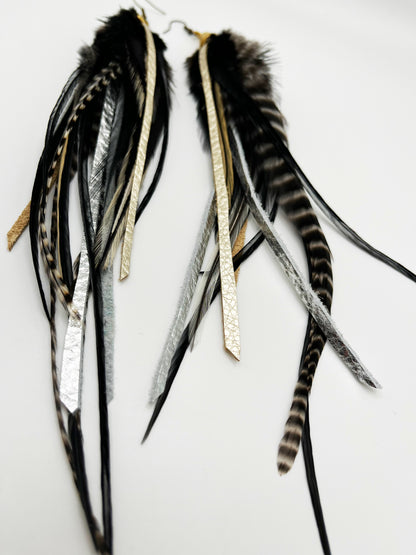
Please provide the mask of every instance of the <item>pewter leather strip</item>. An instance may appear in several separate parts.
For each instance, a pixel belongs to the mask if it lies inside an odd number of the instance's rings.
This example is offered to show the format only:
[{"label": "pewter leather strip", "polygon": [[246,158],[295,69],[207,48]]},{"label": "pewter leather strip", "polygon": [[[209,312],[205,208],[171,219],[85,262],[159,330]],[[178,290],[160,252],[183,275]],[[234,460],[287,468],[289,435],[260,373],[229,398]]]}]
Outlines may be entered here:
[{"label": "pewter leather strip", "polygon": [[[82,241],[78,274],[73,296],[73,305],[79,315],[79,319],[69,315],[68,325],[64,345],[62,367],[60,381],[60,396],[63,403],[71,413],[81,407],[81,400],[85,323],[87,308],[90,277],[90,268],[86,240],[84,234]],[[98,213],[101,199],[103,174],[110,141],[111,132],[116,103],[114,93],[108,88],[105,98],[89,184],[89,191],[91,202],[91,210],[94,228],[96,231]],[[110,399],[112,394],[110,390]]]},{"label": "pewter leather strip", "polygon": [[375,388],[381,388],[381,386],[360,361],[357,355],[342,336],[330,314],[310,285],[302,275],[295,261],[263,209],[255,191],[245,160],[241,143],[234,129],[232,129],[231,140],[235,168],[239,175],[242,187],[245,189],[247,201],[250,206],[250,210],[265,238],[281,265],[286,275],[294,287],[297,294],[317,323],[338,355],[359,381]]},{"label": "pewter leather strip", "polygon": [[205,255],[209,239],[214,225],[216,212],[214,195],[212,194],[206,206],[202,222],[188,267],[182,287],[174,318],[170,328],[154,378],[149,402],[154,403],[164,390],[172,358],[185,326],[189,310],[197,284],[201,268]]}]

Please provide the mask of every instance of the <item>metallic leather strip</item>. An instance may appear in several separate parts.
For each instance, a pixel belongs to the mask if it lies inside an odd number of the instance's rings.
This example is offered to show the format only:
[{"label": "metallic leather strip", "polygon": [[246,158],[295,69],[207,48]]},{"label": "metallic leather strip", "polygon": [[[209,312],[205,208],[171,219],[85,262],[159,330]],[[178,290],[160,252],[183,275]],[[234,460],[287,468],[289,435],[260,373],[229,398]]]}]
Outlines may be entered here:
[{"label": "metallic leather strip", "polygon": [[[225,159],[225,164],[227,176],[227,183],[228,199],[230,203],[234,187],[234,180],[232,155],[229,142],[227,124],[224,111],[224,107],[220,87],[218,83],[214,83],[214,88],[215,100],[217,108],[219,126],[221,133],[223,155]],[[232,254],[233,258],[244,246],[247,227],[247,219],[246,221],[241,229],[233,246]],[[240,268],[235,271],[235,279],[237,285]]]},{"label": "metallic leather strip", "polygon": [[106,368],[106,393],[107,405],[111,402],[114,396],[114,346],[115,324],[114,304],[113,285],[113,266],[112,266],[102,272],[102,285],[103,319],[104,341]]},{"label": "metallic leather strip", "polygon": [[217,117],[213,95],[207,57],[207,42],[199,48],[199,64],[207,111],[210,142],[216,197],[217,209],[221,285],[223,324],[225,347],[238,361],[240,357],[240,338],[238,314],[236,287],[232,258],[228,215],[229,209],[228,196]]},{"label": "metallic leather strip", "polygon": [[[218,267],[214,271],[211,277],[211,283],[207,288],[201,303],[201,306],[199,310],[199,318],[195,311],[190,320],[188,333],[191,341],[190,346],[192,351],[196,339],[199,328],[199,325],[211,304],[218,280],[220,280],[220,271]],[[246,205],[241,208],[241,215],[233,228],[230,227],[230,237],[232,246],[235,243],[244,222],[248,218],[249,212],[249,207]],[[238,208],[235,204],[233,204],[229,213],[229,218],[230,222],[235,221]],[[218,243],[217,245],[211,261],[207,264],[207,268],[211,268],[216,256],[218,253]],[[205,272],[201,280],[201,287],[203,288],[202,282],[205,280]]]},{"label": "metallic leather strip", "polygon": [[242,147],[237,135],[232,129],[231,139],[235,168],[239,175],[242,187],[246,190],[246,197],[252,214],[281,265],[286,275],[294,287],[297,294],[317,323],[338,355],[359,381],[375,388],[381,388],[381,386],[365,367],[353,350],[342,336],[330,314],[308,282],[302,275],[295,261],[262,207],[256,193],[247,168]]},{"label": "metallic leather strip", "polygon": [[[84,343],[85,324],[87,308],[90,277],[90,267],[85,236],[83,236],[79,264],[78,276],[73,295],[73,305],[79,315],[79,319],[69,315],[68,325],[64,345],[62,367],[60,382],[60,397],[62,402],[71,413],[81,407],[81,399]],[[96,228],[102,189],[102,181],[109,145],[115,108],[115,97],[110,87],[106,93],[91,173],[89,185],[89,190],[91,201],[91,209],[94,227]],[[111,390],[109,397],[111,400]]]},{"label": "metallic leather strip", "polygon": [[231,203],[231,199],[234,187],[233,165],[232,160],[232,155],[229,143],[228,134],[223,102],[220,87],[218,83],[214,83],[214,88],[215,100],[217,108],[217,112],[219,128],[221,132],[221,141],[222,149],[226,171],[226,177],[228,196],[229,203]]},{"label": "metallic leather strip", "polygon": [[[246,220],[242,227],[238,236],[234,244],[233,250],[232,253],[233,257],[244,247],[246,235],[248,220]],[[235,275],[236,283],[238,282],[239,273],[240,271],[240,267],[235,271]]]},{"label": "metallic leather strip", "polygon": [[[98,244],[105,245],[112,231],[114,231],[128,201],[131,192],[133,180],[133,171],[129,178],[128,185],[120,204],[118,199],[125,188],[126,173],[129,160],[129,156],[125,156],[121,168],[117,181],[115,191],[109,204],[106,208],[102,223],[102,229],[98,231]],[[140,118],[141,117],[145,101],[145,94],[142,82],[133,68],[130,68],[131,78],[134,83],[139,109]],[[122,224],[117,235],[118,239],[114,241],[110,251],[108,254],[103,267],[107,268],[113,264],[114,258],[125,231],[125,223]],[[124,97],[120,95],[117,109],[120,110],[120,119],[123,120]],[[132,149],[133,138],[131,137],[128,149],[129,153]],[[114,219],[115,208],[118,202],[120,205],[118,212]],[[114,222],[111,228],[111,222]]]},{"label": "metallic leather strip", "polygon": [[[30,215],[30,207],[31,203],[30,201],[20,215],[15,223],[7,234],[9,252],[11,250],[29,223]],[[51,114],[48,126],[48,130],[50,130],[51,121],[56,114],[57,108],[61,101],[64,102],[66,107],[68,106],[68,98],[70,98],[76,85],[79,74],[79,70],[77,68],[70,76],[62,91],[60,96]],[[57,178],[58,168],[57,166],[53,175],[47,179],[47,195],[48,195]],[[55,130],[61,122],[65,110],[62,110],[61,116],[58,119],[54,127]]]},{"label": "metallic leather strip", "polygon": [[30,212],[31,202],[29,202],[17,219],[7,234],[8,246],[8,250],[11,251],[13,247],[29,223],[30,217]]},{"label": "metallic leather strip", "polygon": [[172,358],[185,326],[191,304],[198,280],[201,268],[205,255],[209,239],[214,226],[216,212],[214,195],[212,194],[206,207],[201,227],[196,240],[192,256],[183,283],[179,300],[177,304],[176,312],[168,334],[156,372],[154,376],[152,388],[150,395],[150,402],[153,404],[164,390]]},{"label": "metallic leather strip", "polygon": [[121,256],[120,281],[124,279],[129,275],[135,218],[138,203],[139,193],[143,177],[148,142],[153,115],[153,105],[156,76],[156,53],[153,36],[145,20],[140,18],[145,31],[147,47],[146,74],[146,99],[141,131],[137,155],[133,171],[133,181],[128,211],[126,228],[123,241]]}]

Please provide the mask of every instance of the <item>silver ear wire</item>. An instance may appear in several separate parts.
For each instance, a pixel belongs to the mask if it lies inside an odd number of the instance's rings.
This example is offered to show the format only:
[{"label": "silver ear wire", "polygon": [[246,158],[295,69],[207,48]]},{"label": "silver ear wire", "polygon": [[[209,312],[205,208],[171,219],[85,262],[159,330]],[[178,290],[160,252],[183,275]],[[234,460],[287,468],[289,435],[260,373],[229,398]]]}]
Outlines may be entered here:
[{"label": "silver ear wire", "polygon": [[[167,15],[165,11],[164,11],[149,0],[145,0],[154,10],[158,12],[162,15]],[[135,4],[142,12],[144,16],[144,8],[135,0],[133,0],[133,4]]]},{"label": "silver ear wire", "polygon": [[171,20],[168,27],[162,34],[165,34],[169,32],[172,28],[173,24],[178,23],[182,25],[183,25],[184,29],[190,34],[194,34],[194,32],[183,20],[177,19],[173,19],[175,20]]}]

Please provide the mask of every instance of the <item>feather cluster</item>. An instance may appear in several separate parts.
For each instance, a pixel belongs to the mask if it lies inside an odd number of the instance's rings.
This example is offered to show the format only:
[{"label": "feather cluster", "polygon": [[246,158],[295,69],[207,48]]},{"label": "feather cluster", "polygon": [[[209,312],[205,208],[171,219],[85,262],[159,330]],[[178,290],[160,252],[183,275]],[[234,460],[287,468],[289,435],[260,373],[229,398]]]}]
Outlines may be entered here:
[{"label": "feather cluster", "polygon": [[[229,199],[229,227],[235,271],[265,239],[278,259],[297,293],[309,312],[307,331],[292,403],[278,452],[277,465],[280,474],[290,471],[302,440],[309,487],[324,553],[330,552],[317,486],[309,429],[308,404],[312,383],[321,354],[327,339],[357,378],[367,385],[378,388],[378,383],[365,368],[337,329],[330,315],[333,289],[331,253],[309,196],[345,235],[360,247],[415,281],[414,274],[365,242],[335,214],[309,182],[290,153],[285,128],[285,119],[276,103],[268,61],[268,52],[261,45],[227,31],[217,35],[197,35],[201,42],[200,48],[187,62],[190,89],[197,104],[198,119],[207,145],[213,150],[210,123],[212,108],[208,105],[200,52],[205,50],[209,71],[218,129],[221,139],[224,174],[227,182]],[[181,297],[155,377],[151,398],[156,404],[144,438],[149,435],[166,400],[187,349],[192,345],[198,326],[221,287],[220,252],[216,252],[204,272],[200,271],[205,257],[208,237],[216,228],[215,202],[212,198],[208,204],[183,287]],[[303,278],[294,261],[272,224],[276,216],[278,208],[282,209],[302,241],[309,268],[308,279]],[[261,230],[245,245],[245,228],[250,214]],[[196,308],[191,312],[191,301]]]},{"label": "feather cluster", "polygon": [[[44,309],[50,322],[53,382],[56,408],[63,441],[95,547],[102,553],[112,553],[111,485],[107,404],[112,398],[112,360],[113,338],[112,267],[115,254],[122,240],[125,246],[130,213],[133,226],[153,195],[161,175],[168,141],[171,71],[164,57],[165,45],[159,37],[151,33],[144,17],[131,10],[121,10],[118,14],[108,19],[98,31],[92,45],[81,50],[79,67],[70,77],[51,115],[33,189],[30,210],[30,234],[33,260]],[[84,458],[81,422],[81,386],[86,313],[90,292],[93,296],[99,393],[101,451],[101,474],[103,525],[99,525],[91,506]],[[82,246],[72,245],[69,215],[70,188],[78,184],[83,226]],[[56,298],[68,313],[68,326],[63,347],[62,369],[59,376],[57,359],[58,341],[55,322]],[[145,195],[138,201],[139,191],[150,160],[157,153],[158,160]],[[45,276],[49,286],[49,295],[43,284]],[[74,263],[71,252],[79,252]]]},{"label": "feather cluster", "polygon": [[[114,308],[113,303],[113,263],[118,247],[122,245],[120,279],[129,275],[134,225],[151,199],[160,179],[168,143],[171,71],[164,57],[165,44],[150,31],[145,17],[132,10],[122,10],[99,29],[92,45],[82,49],[79,67],[69,78],[51,115],[30,201],[9,236],[10,248],[21,233],[30,214],[29,226],[33,261],[43,306],[50,325],[52,374],[56,410],[62,439],[95,548],[101,553],[112,554],[112,526],[110,448],[107,406],[112,397]],[[308,324],[293,399],[276,459],[280,474],[288,473],[302,444],[309,488],[324,553],[330,553],[315,473],[309,422],[309,397],[315,372],[327,340],[359,381],[376,388],[378,384],[342,336],[330,315],[333,290],[331,254],[311,200],[350,241],[415,282],[416,275],[365,242],[328,206],[304,174],[289,151],[284,118],[276,102],[266,50],[260,45],[228,31],[215,35],[193,33],[200,39],[200,49],[187,60],[189,86],[197,105],[198,118],[213,161],[214,189],[208,200],[173,321],[157,368],[151,398],[155,405],[144,439],[149,435],[168,396],[184,356],[194,340],[201,321],[217,295],[221,292],[225,348],[238,359],[239,355],[239,324],[236,291],[239,266],[266,240],[308,312]],[[99,395],[102,509],[102,526],[95,516],[90,499],[84,454],[81,415],[83,354],[88,297],[93,299]],[[304,278],[273,225],[280,207],[303,243],[309,271]],[[77,183],[83,224],[81,245],[74,245],[69,207],[70,191]],[[63,342],[57,335],[56,312],[62,305],[69,321]],[[152,157],[158,155],[145,195],[140,191]],[[247,223],[251,215],[260,230],[246,241]],[[208,254],[209,238],[215,236],[214,253]],[[62,365],[56,358],[62,349]]]}]

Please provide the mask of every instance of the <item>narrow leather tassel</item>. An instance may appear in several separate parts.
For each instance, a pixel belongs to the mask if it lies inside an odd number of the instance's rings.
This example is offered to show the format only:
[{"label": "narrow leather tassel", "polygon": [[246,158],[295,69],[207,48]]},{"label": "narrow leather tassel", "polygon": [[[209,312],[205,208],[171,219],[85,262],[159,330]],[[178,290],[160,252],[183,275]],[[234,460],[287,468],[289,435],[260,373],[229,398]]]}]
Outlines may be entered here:
[{"label": "narrow leather tassel", "polygon": [[310,285],[303,277],[294,260],[276,231],[256,196],[255,189],[243,167],[242,148],[234,134],[233,141],[234,163],[242,185],[246,193],[246,197],[250,207],[250,211],[268,243],[281,264],[285,273],[295,289],[300,299],[324,333],[339,356],[357,379],[362,383],[374,388],[380,388],[381,386],[365,367],[355,353],[342,336],[322,302],[313,290]]},{"label": "narrow leather tassel", "polygon": [[240,338],[236,286],[233,266],[228,215],[229,209],[225,172],[220,142],[218,118],[217,117],[207,59],[207,43],[202,43],[199,52],[199,64],[206,105],[213,170],[215,187],[218,225],[218,236],[220,264],[222,311],[225,347],[238,361],[240,357]]},{"label": "narrow leather tassel", "polygon": [[130,269],[130,262],[135,221],[135,217],[138,204],[139,193],[143,177],[146,160],[147,147],[150,134],[150,129],[153,116],[154,93],[156,80],[156,54],[153,36],[149,28],[146,20],[142,17],[138,16],[142,23],[145,31],[147,48],[146,57],[146,86],[145,105],[137,156],[132,176],[131,193],[128,209],[126,227],[124,235],[121,258],[120,280],[124,279],[129,275]]},{"label": "narrow leather tassel", "polygon": [[[60,385],[60,393],[62,401],[70,413],[80,408],[81,400],[83,358],[86,314],[90,282],[90,266],[85,234],[82,241],[78,272],[73,295],[73,302],[80,318],[69,317],[68,326],[65,338]],[[99,212],[102,210],[103,176],[108,153],[115,108],[115,91],[109,89],[106,94],[103,105],[102,118],[97,139],[97,143],[89,185],[89,193],[91,201],[93,224],[95,234]],[[107,325],[105,335],[112,337],[112,326]],[[111,302],[112,292],[110,287],[105,298]],[[112,360],[112,353],[108,352],[107,360]],[[107,270],[106,275],[111,276],[111,270]],[[108,392],[109,401],[113,393]]]},{"label": "narrow leather tassel", "polygon": [[197,285],[202,265],[206,252],[209,239],[212,232],[215,220],[215,199],[213,195],[210,195],[204,214],[201,227],[196,240],[193,253],[184,279],[174,318],[172,323],[160,357],[157,369],[153,381],[152,389],[150,395],[150,402],[155,403],[158,397],[163,393],[168,376],[169,367],[185,327],[194,293]]}]

